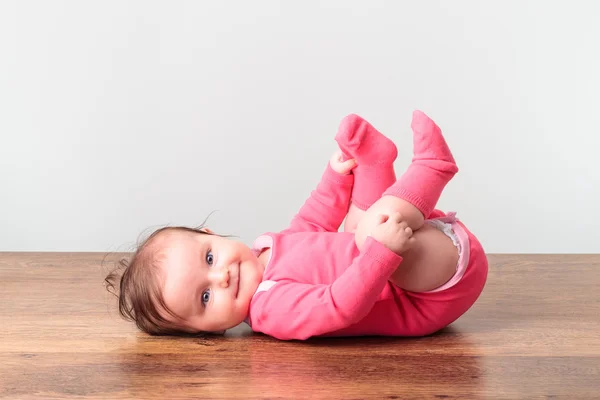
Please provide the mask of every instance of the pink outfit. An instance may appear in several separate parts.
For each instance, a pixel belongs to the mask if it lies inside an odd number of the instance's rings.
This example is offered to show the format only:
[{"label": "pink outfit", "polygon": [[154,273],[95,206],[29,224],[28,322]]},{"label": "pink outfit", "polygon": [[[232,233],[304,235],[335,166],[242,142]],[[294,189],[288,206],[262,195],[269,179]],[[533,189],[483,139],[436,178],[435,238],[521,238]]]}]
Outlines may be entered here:
[{"label": "pink outfit", "polygon": [[[368,237],[361,252],[357,249],[353,233],[337,232],[348,211],[354,178],[353,174],[341,176],[328,166],[319,184],[286,230],[278,233],[269,233],[257,239],[253,247],[257,253],[264,248],[271,247],[271,256],[265,271],[263,281],[252,300],[247,321],[254,330],[283,340],[304,339],[315,336],[355,336],[362,335],[419,336],[432,333],[450,324],[466,312],[480,295],[487,277],[487,260],[479,241],[452,215],[447,215],[435,209],[431,213],[428,220],[448,223],[457,238],[456,244],[462,251],[455,276],[441,288],[427,293],[415,293],[402,290],[388,280],[403,259],[372,238]],[[426,207],[427,193],[418,191],[417,199]]]},{"label": "pink outfit", "polygon": [[446,185],[458,171],[455,161],[439,127],[423,113],[415,111],[411,125],[413,132],[414,155],[411,163],[407,170],[396,183],[389,187],[383,194],[396,196],[409,202],[419,209],[424,216],[430,216]]},{"label": "pink outfit", "polygon": [[393,164],[398,154],[397,149],[393,142],[381,133],[367,121],[355,114],[350,114],[341,121],[335,140],[342,151],[343,160],[354,158],[359,166],[353,170],[355,181],[351,196],[352,204],[365,211],[376,201],[380,198],[383,192],[397,181]]}]

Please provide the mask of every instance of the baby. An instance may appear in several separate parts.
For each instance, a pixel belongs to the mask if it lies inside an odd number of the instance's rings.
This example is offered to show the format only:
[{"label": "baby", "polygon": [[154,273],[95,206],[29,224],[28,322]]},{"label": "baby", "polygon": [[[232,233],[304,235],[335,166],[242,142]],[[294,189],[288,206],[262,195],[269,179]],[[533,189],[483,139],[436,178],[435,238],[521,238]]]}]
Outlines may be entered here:
[{"label": "baby", "polygon": [[[220,333],[245,321],[254,330],[283,340],[302,340],[317,336],[350,336],[367,335],[420,336],[433,333],[455,321],[473,305],[481,293],[487,278],[488,264],[483,248],[473,234],[453,214],[446,214],[434,208],[444,188],[458,169],[439,127],[421,111],[414,111],[412,122],[414,153],[411,165],[398,180],[393,165],[398,151],[392,142],[361,117],[352,114],[343,119],[335,139],[340,149],[331,158],[318,185],[286,229],[277,233],[267,233],[257,238],[251,247],[216,234],[207,228],[167,227],[154,232],[137,250],[129,261],[122,261],[123,272],[119,284],[116,270],[105,279],[111,288],[119,285],[119,309],[121,314],[149,334],[183,334]],[[344,220],[344,232],[337,232]]]}]

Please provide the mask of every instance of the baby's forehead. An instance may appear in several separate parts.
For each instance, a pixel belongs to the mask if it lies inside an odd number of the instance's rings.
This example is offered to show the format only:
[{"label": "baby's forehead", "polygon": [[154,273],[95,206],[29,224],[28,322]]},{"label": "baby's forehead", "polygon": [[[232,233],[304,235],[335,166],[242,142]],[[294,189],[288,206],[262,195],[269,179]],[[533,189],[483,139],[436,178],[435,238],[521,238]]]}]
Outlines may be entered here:
[{"label": "baby's forehead", "polygon": [[152,245],[157,255],[162,258],[179,258],[190,252],[196,252],[206,239],[201,234],[180,230],[162,231],[160,236],[154,237],[155,241]]},{"label": "baby's forehead", "polygon": [[171,246],[177,244],[187,244],[191,243],[190,239],[195,239],[196,233],[178,229],[168,229],[161,232],[155,237],[153,239],[153,245],[160,247]]},{"label": "baby's forehead", "polygon": [[204,248],[211,245],[211,239],[214,239],[212,235],[206,234],[180,229],[169,229],[161,232],[157,235],[153,237],[151,241],[147,243],[145,251],[149,252],[150,257],[155,260],[159,270],[165,274],[171,267],[185,265],[196,262],[199,254],[203,251]]}]

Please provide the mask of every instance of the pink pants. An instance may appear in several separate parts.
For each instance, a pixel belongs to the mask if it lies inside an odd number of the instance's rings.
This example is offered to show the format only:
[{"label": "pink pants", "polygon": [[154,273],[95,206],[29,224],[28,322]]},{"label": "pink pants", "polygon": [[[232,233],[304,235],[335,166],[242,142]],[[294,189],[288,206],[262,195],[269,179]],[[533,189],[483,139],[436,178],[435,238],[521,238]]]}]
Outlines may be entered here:
[{"label": "pink pants", "polygon": [[410,316],[404,323],[397,327],[402,331],[395,333],[408,336],[420,336],[435,332],[449,325],[469,310],[479,297],[486,283],[488,271],[488,261],[482,246],[475,236],[455,216],[455,212],[445,215],[436,209],[426,222],[439,228],[452,238],[459,251],[459,259],[455,275],[445,284],[438,288],[428,292],[418,293],[406,291],[392,284],[399,300],[407,304],[399,304],[400,307],[405,307]]}]

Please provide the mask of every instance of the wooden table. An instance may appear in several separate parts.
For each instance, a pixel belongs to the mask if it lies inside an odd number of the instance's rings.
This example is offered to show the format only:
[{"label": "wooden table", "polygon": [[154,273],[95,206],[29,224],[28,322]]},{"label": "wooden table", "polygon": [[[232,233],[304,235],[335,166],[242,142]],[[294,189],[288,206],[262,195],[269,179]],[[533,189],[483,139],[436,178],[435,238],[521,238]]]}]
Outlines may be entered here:
[{"label": "wooden table", "polygon": [[480,300],[469,312],[450,327],[430,337],[414,339],[384,338],[356,338],[313,340],[305,342],[281,342],[238,327],[224,337],[198,338],[148,337],[117,316],[114,298],[104,290],[103,278],[112,265],[110,257],[102,264],[103,254],[77,253],[0,253],[0,274],[1,328],[0,335],[0,399],[92,398],[97,399],[265,398],[386,399],[424,398],[445,399],[496,398],[500,399],[541,398],[587,399],[600,398],[600,255],[490,255],[490,271],[488,284]]}]

